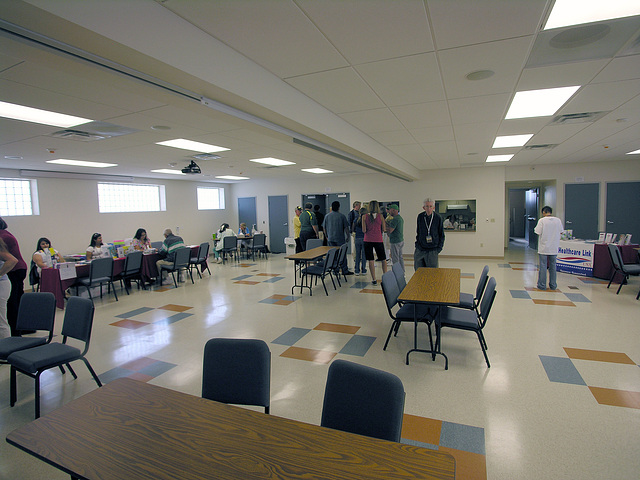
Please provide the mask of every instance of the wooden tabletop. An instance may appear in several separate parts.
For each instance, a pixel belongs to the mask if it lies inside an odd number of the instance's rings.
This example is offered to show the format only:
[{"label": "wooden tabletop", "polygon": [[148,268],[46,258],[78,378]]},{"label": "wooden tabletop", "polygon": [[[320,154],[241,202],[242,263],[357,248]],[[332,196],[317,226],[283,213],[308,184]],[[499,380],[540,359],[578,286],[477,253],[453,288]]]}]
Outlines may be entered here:
[{"label": "wooden tabletop", "polygon": [[339,247],[333,246],[322,246],[311,249],[298,253],[283,257],[286,259],[304,261],[310,261],[315,260],[321,258],[328,253],[329,250]]},{"label": "wooden tabletop", "polygon": [[283,479],[455,479],[455,460],[448,453],[343,432],[220,403],[122,377],[10,433],[6,441],[79,479],[121,480],[126,478],[139,480],[146,479]]},{"label": "wooden tabletop", "polygon": [[457,304],[460,300],[460,269],[454,268],[423,268],[418,269],[410,279],[406,286],[400,294],[398,298],[399,301],[413,303],[425,303],[446,305]]}]

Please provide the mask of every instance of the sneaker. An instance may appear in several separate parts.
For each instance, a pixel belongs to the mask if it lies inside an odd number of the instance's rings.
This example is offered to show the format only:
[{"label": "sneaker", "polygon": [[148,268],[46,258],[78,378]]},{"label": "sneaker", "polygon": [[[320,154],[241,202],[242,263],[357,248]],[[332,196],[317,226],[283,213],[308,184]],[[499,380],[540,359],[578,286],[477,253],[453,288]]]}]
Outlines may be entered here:
[{"label": "sneaker", "polygon": [[220,257],[216,259],[216,263],[223,263],[223,261],[221,257]]},{"label": "sneaker", "polygon": [[343,272],[343,275],[354,275],[354,272],[346,271],[348,272]]},{"label": "sneaker", "polygon": [[372,283],[372,285],[377,285],[377,280],[373,280]]},{"label": "sneaker", "polygon": [[167,279],[169,278],[162,280],[162,285],[167,285],[165,286],[174,285],[174,283],[172,279]]}]

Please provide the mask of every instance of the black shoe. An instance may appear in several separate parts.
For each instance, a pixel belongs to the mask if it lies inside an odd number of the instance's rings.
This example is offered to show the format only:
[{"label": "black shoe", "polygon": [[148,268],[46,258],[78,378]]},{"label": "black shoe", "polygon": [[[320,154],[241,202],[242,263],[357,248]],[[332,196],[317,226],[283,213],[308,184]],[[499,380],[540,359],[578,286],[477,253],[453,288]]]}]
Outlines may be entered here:
[{"label": "black shoe", "polygon": [[343,272],[343,275],[354,275],[354,272],[348,271],[347,272]]}]

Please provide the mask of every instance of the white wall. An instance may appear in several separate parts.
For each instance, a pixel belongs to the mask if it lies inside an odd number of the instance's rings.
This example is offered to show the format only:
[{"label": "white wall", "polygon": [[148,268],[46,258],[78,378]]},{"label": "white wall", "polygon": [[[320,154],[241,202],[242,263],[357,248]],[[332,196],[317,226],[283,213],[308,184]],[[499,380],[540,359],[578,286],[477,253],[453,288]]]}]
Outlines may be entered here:
[{"label": "white wall", "polygon": [[[135,183],[165,185],[167,210],[162,212],[126,213],[114,213],[102,214],[98,212],[97,181],[89,180],[38,178],[37,182],[40,211],[40,215],[11,217],[4,217],[10,232],[18,239],[23,257],[29,262],[39,237],[48,237],[56,249],[65,254],[84,253],[94,232],[102,233],[105,242],[133,237],[137,228],[145,228],[152,241],[164,240],[162,233],[165,228],[171,228],[176,232],[177,227],[186,244],[198,244],[211,239],[211,234],[225,221],[232,223],[237,217],[237,202],[231,198],[232,185],[202,184],[190,181],[178,181],[150,179],[136,179]],[[227,209],[222,211],[218,210],[197,211],[196,186],[224,186]],[[0,170],[0,175],[5,178],[16,177],[15,172]]]},{"label": "white wall", "polygon": [[[443,255],[478,256],[489,256],[502,257],[504,253],[504,167],[495,167],[425,171],[422,179],[414,182],[407,182],[380,174],[351,175],[347,176],[310,176],[308,180],[292,182],[285,180],[259,180],[236,184],[233,191],[233,202],[237,204],[237,197],[257,196],[257,213],[259,228],[268,234],[268,195],[288,195],[290,218],[294,216],[293,209],[300,203],[302,194],[348,192],[352,202],[375,200],[383,201],[400,200],[401,214],[405,220],[404,236],[405,240],[404,254],[413,253],[414,247],[417,215],[422,211],[423,200],[428,197],[438,200],[454,200],[477,199],[477,232],[446,232]],[[346,215],[352,207],[342,205],[340,211]],[[290,221],[290,235],[294,234]]]}]

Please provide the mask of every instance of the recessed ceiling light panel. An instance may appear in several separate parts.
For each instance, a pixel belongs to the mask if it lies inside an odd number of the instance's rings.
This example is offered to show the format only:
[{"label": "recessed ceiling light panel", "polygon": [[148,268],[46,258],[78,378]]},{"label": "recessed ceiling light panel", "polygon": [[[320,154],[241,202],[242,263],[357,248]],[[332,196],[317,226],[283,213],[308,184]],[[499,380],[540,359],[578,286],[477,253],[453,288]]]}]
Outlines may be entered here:
[{"label": "recessed ceiling light panel", "polygon": [[0,116],[2,117],[34,123],[49,125],[64,128],[66,128],[90,122],[93,120],[34,108],[5,102],[0,102]]},{"label": "recessed ceiling light panel", "polygon": [[511,154],[509,155],[489,155],[486,160],[487,163],[498,162],[507,162],[515,155]]},{"label": "recessed ceiling light panel", "polygon": [[76,160],[62,159],[58,159],[54,160],[46,161],[46,163],[67,165],[84,167],[99,168],[115,167],[119,164],[117,164],[98,162],[93,162]]},{"label": "recessed ceiling light panel", "polygon": [[155,170],[151,170],[152,173],[171,174],[178,175],[186,175],[179,170],[163,169],[157,169]]},{"label": "recessed ceiling light panel", "polygon": [[225,175],[221,176],[216,176],[214,177],[220,179],[233,180],[246,180],[250,178],[248,177],[236,176],[228,175]]},{"label": "recessed ceiling light panel", "polygon": [[544,30],[607,20],[640,15],[640,2],[637,0],[610,0],[606,1],[598,0],[556,0],[553,8],[545,25]]},{"label": "recessed ceiling light panel", "polygon": [[505,118],[506,119],[525,118],[554,115],[581,86],[571,86],[537,90],[521,91],[516,93]]},{"label": "recessed ceiling light panel", "polygon": [[269,157],[264,158],[250,159],[251,162],[259,163],[268,165],[273,166],[277,166],[294,165],[295,163],[296,162],[292,162],[275,158]]},{"label": "recessed ceiling light panel", "polygon": [[185,139],[174,139],[169,141],[158,142],[155,144],[166,146],[199,152],[206,153],[225,151],[230,150],[227,148],[193,141]]},{"label": "recessed ceiling light panel", "polygon": [[636,154],[640,154],[640,149],[630,152],[628,152],[627,155]]},{"label": "recessed ceiling light panel", "polygon": [[532,138],[533,134],[525,134],[521,135],[517,135],[501,136],[496,137],[492,148],[499,148],[518,147],[522,146],[526,144],[528,140]]},{"label": "recessed ceiling light panel", "polygon": [[324,174],[333,173],[333,171],[328,170],[320,168],[312,168],[310,169],[301,169],[302,171],[317,174]]}]

